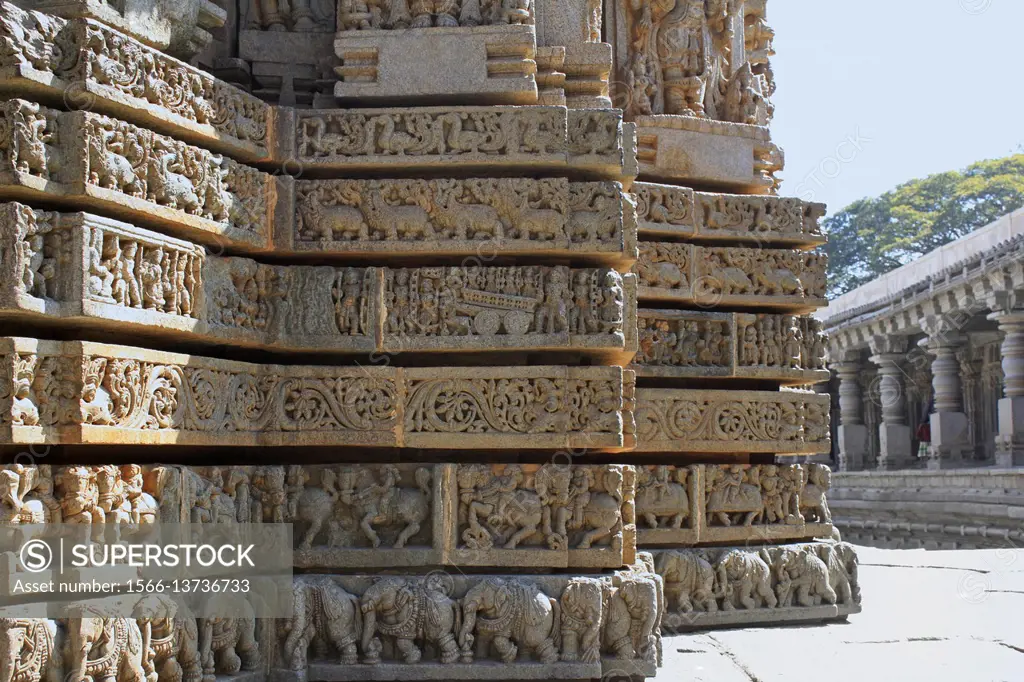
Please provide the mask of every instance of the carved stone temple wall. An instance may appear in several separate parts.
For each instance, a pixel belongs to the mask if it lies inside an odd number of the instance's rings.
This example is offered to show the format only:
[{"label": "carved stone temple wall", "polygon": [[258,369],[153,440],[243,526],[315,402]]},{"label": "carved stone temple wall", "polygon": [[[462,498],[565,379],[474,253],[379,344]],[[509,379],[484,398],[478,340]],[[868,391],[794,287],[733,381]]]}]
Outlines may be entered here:
[{"label": "carved stone temple wall", "polygon": [[[829,378],[823,326],[808,314],[825,304],[823,206],[778,195],[782,153],[771,141],[772,41],[764,0],[290,0],[249,0],[225,9],[207,0],[19,0],[0,7],[0,523],[293,523],[294,617],[0,618],[0,682],[97,679],[112,682],[331,682],[345,680],[617,680],[655,677],[665,635],[706,628],[840,620],[861,610],[855,548],[838,540],[829,507],[830,469],[809,460],[831,451],[830,398],[810,387]],[[25,571],[14,561],[4,563],[7,582]]]}]

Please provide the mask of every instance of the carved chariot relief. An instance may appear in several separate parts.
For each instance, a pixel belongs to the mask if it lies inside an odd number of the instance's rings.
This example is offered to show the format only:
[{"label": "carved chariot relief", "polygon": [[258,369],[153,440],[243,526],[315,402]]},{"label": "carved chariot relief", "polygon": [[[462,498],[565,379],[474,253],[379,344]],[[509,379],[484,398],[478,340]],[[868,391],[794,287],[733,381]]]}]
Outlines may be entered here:
[{"label": "carved chariot relief", "polygon": [[818,203],[805,202],[797,198],[697,192],[684,187],[639,182],[632,185],[631,192],[637,196],[637,209],[640,234],[648,236],[685,237],[703,242],[717,242],[752,243],[761,247],[769,246],[814,247],[824,243],[826,239],[819,222],[825,215],[825,205]]},{"label": "carved chariot relief", "polygon": [[771,314],[717,313],[640,309],[638,313],[639,335],[639,350],[630,367],[641,377],[700,378],[740,378],[776,380],[791,385],[812,384],[829,378],[825,366],[826,335],[822,332],[820,322],[813,318]]},{"label": "carved chariot relief", "polygon": [[14,94],[30,90],[71,105],[125,117],[134,122],[231,155],[246,162],[270,160],[268,133],[270,109],[265,103],[239,89],[218,80],[202,70],[179,61],[88,18],[65,20],[35,11],[26,11],[6,2],[0,5],[0,39],[5,47],[0,56],[0,90]]},{"label": "carved chariot relief", "polygon": [[860,588],[858,581],[857,556],[853,546],[842,542],[819,542],[803,544],[759,547],[661,550],[655,552],[655,568],[664,581],[667,605],[665,627],[695,629],[785,621],[832,620],[860,612]]},{"label": "carved chariot relief", "polygon": [[664,2],[641,2],[637,0],[621,0],[613,4],[617,9],[616,19],[624,33],[619,41],[617,62],[628,116],[671,114],[762,126],[770,121],[773,111],[769,98],[774,91],[774,81],[768,61],[773,34],[764,21],[764,3],[717,0],[668,0]]},{"label": "carved chariot relief", "polygon": [[173,231],[208,243],[218,236],[250,249],[266,249],[270,239],[270,208],[274,201],[271,176],[210,152],[111,118],[87,112],[57,112],[23,100],[9,100],[0,107],[0,195],[15,198],[55,200],[93,207]]},{"label": "carved chariot relief", "polygon": [[727,391],[687,389],[642,389],[637,389],[637,452],[682,452],[705,453],[713,452],[795,454],[828,453],[831,445],[828,428],[830,404],[828,396],[792,390],[777,392],[746,391],[741,397]]},{"label": "carved chariot relief", "polygon": [[640,300],[667,301],[698,304],[705,307],[719,305],[740,305],[800,313],[809,312],[825,304],[825,255],[798,251],[728,247],[711,247],[665,242],[640,242],[640,258],[633,270],[638,276],[638,296]]},{"label": "carved chariot relief", "polygon": [[622,465],[593,466],[545,465],[458,465],[455,475],[458,487],[458,515],[457,536],[452,538],[454,562],[464,565],[492,565],[509,562],[522,566],[558,566],[608,568],[622,566],[625,520],[631,520],[633,503],[632,472]]}]

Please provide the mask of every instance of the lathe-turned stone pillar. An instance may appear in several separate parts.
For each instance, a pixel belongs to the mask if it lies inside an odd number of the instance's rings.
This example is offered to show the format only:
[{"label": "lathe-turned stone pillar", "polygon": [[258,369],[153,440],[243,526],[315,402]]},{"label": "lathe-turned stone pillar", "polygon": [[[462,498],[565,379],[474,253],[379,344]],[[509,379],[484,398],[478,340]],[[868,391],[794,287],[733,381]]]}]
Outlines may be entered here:
[{"label": "lathe-turned stone pillar", "polygon": [[930,419],[931,441],[928,452],[928,468],[939,469],[955,467],[963,464],[965,454],[971,449],[968,418],[963,409],[963,396],[960,375],[960,364],[956,356],[957,352],[967,341],[966,336],[938,325],[920,345],[935,356],[931,364],[934,407]]},{"label": "lathe-turned stone pillar", "polygon": [[996,466],[1024,466],[1024,310],[1012,310],[990,314],[989,318],[997,322],[1004,335],[1001,347],[1002,365],[1004,376],[1004,397],[998,402],[998,434],[996,438]]},{"label": "lathe-turned stone pillar", "polygon": [[882,335],[873,337],[870,343],[872,354],[870,360],[879,367],[879,385],[878,396],[881,406],[882,423],[879,427],[879,445],[878,468],[882,470],[894,470],[904,468],[913,463],[911,430],[907,423],[904,379],[906,374],[901,365],[906,361],[908,340],[907,336]]},{"label": "lathe-turned stone pillar", "polygon": [[840,424],[837,429],[838,451],[838,468],[842,471],[856,471],[864,468],[868,442],[868,428],[863,422],[863,402],[860,384],[860,375],[864,367],[859,351],[846,351],[838,356],[842,359],[834,365],[839,379],[839,392]]}]

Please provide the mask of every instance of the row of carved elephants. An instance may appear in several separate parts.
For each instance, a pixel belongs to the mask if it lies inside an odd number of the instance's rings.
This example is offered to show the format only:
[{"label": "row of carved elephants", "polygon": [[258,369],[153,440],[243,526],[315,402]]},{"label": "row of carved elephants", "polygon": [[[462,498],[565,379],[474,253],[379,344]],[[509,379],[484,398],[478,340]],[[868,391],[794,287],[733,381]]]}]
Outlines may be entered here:
[{"label": "row of carved elephants", "polygon": [[261,466],[94,465],[90,466],[8,465],[0,471],[0,525],[51,523],[215,523],[294,523],[296,565],[308,568],[406,565],[401,555],[419,554],[426,565],[532,566],[537,567],[581,566],[615,568],[629,562],[637,546],[670,545],[828,537],[833,533],[826,496],[831,474],[824,465],[693,465],[689,467],[563,464],[540,465],[470,464],[364,464]]},{"label": "row of carved elephants", "polygon": [[243,258],[208,255],[194,244],[88,214],[36,211],[20,203],[0,204],[2,216],[0,263],[6,279],[0,297],[8,316],[87,317],[94,327],[122,326],[200,340],[255,345],[293,351],[325,350],[346,353],[468,350],[580,348],[584,351],[630,353],[635,347],[635,278],[606,268],[571,268],[564,266],[489,267],[481,266],[401,268],[270,265]]},{"label": "row of carved elephants", "polygon": [[820,619],[827,619],[859,612],[861,600],[856,550],[853,545],[843,542],[820,541],[814,543],[696,549],[661,550],[654,552],[656,572],[665,580],[667,628],[705,627],[741,622],[749,624],[774,621],[778,618],[797,620],[809,617],[798,612],[787,616],[775,616],[765,611],[784,609],[811,609],[817,607],[838,607],[834,612],[827,611]]},{"label": "row of carved elephants", "polygon": [[[345,667],[384,664],[401,665],[402,679],[426,679],[437,665],[505,664],[550,666],[561,663],[568,680],[601,677],[603,664],[652,675],[661,658],[660,628],[664,605],[663,586],[648,555],[643,562],[608,575],[594,577],[460,576],[436,571],[426,576],[358,576],[303,575],[293,578],[292,617],[275,619],[244,616],[195,618],[179,609],[175,601],[163,595],[148,595],[115,611],[86,602],[72,611],[97,617],[50,619],[0,617],[0,682],[38,682],[103,680],[121,682],[195,682],[235,675],[251,680],[277,679],[300,680],[312,666],[344,675]],[[231,597],[235,610],[246,601],[244,597]]]}]

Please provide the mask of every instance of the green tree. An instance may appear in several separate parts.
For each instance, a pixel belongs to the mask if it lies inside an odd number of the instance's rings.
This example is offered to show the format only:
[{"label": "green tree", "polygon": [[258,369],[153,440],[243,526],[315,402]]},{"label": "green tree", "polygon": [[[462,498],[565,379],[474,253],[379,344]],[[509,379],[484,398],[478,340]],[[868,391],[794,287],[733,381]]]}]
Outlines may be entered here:
[{"label": "green tree", "polygon": [[947,243],[965,235],[1024,205],[1024,152],[1004,158],[978,162],[961,171],[951,171],[909,181],[878,197],[859,200],[823,222],[830,241],[824,249],[829,257],[829,296],[834,297],[860,286]]}]

